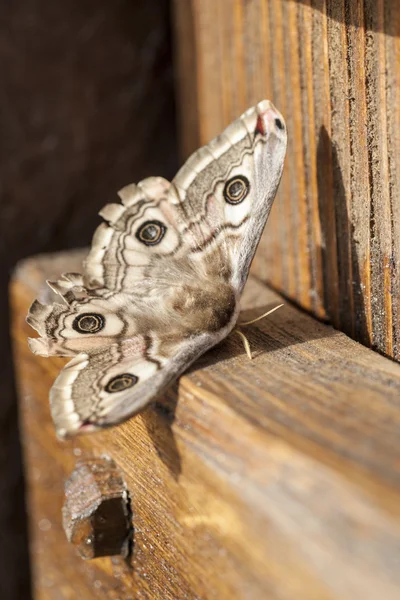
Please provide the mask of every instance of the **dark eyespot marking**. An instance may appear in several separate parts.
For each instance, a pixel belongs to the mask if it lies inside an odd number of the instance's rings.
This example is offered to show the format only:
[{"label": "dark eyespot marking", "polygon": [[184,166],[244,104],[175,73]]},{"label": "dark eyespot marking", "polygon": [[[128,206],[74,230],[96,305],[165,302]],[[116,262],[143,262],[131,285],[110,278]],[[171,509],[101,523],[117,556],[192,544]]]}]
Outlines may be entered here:
[{"label": "dark eyespot marking", "polygon": [[109,381],[105,387],[105,391],[109,393],[114,393],[123,391],[129,388],[134,386],[138,381],[138,377],[132,374],[128,373],[124,373],[114,377]]},{"label": "dark eyespot marking", "polygon": [[100,331],[104,328],[105,324],[105,319],[102,314],[92,313],[84,313],[77,316],[74,320],[72,325],[73,329],[80,333],[87,334],[91,334],[96,333]]},{"label": "dark eyespot marking", "polygon": [[159,244],[163,238],[165,234],[167,229],[165,225],[159,221],[155,220],[146,222],[136,231],[136,237],[139,241],[148,246]]},{"label": "dark eyespot marking", "polygon": [[228,180],[225,185],[223,192],[224,197],[227,202],[231,204],[238,204],[243,201],[248,194],[250,189],[250,184],[247,178],[241,175],[238,175]]},{"label": "dark eyespot marking", "polygon": [[275,120],[275,125],[279,128],[277,129],[283,130],[284,128],[284,126],[281,120],[277,118]]}]

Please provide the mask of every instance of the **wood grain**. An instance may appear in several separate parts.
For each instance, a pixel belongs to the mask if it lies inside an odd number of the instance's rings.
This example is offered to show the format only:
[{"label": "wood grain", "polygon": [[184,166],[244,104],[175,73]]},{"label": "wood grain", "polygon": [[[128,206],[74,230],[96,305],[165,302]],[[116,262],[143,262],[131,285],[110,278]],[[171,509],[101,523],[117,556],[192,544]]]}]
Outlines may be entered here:
[{"label": "wood grain", "polygon": [[[82,253],[38,257],[22,264],[16,272],[12,289],[13,329],[27,480],[35,600],[90,599],[209,600],[291,600],[305,598],[313,600],[398,599],[400,584],[400,367],[288,304],[268,318],[246,329],[255,359],[249,362],[238,336],[233,335],[201,359],[155,406],[118,428],[61,443],[56,438],[49,414],[48,390],[64,360],[44,359],[30,355],[25,338],[31,333],[24,320],[29,303],[37,296],[45,298],[43,281],[65,271],[78,271]],[[122,470],[131,495],[135,529],[133,558],[129,564],[117,558],[83,562],[66,540],[61,521],[64,481],[79,460],[106,453]],[[281,299],[253,277],[245,289],[242,318],[251,319]]]},{"label": "wood grain", "polygon": [[[199,145],[207,142],[243,111],[264,97],[271,98],[286,118],[289,136],[287,161],[279,193],[253,267],[254,274],[320,318],[328,318],[333,325],[359,341],[400,361],[400,180],[400,111],[399,107],[400,47],[400,3],[396,0],[227,0],[221,3],[199,0],[175,0],[177,55],[195,57],[189,70],[182,62],[178,65],[183,147],[185,156]],[[185,36],[181,17],[184,11],[191,16],[192,36]],[[197,102],[185,102],[187,89],[197,92]]]}]

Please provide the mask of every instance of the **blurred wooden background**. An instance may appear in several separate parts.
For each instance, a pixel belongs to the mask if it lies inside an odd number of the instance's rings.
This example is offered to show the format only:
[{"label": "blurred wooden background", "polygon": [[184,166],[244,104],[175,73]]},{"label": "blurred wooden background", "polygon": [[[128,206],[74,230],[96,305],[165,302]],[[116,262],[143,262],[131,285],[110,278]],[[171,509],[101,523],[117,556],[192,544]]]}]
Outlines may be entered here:
[{"label": "blurred wooden background", "polygon": [[43,0],[17,0],[0,5],[0,63],[1,81],[0,104],[0,299],[1,358],[0,399],[0,599],[28,600],[30,596],[22,473],[8,321],[7,291],[9,274],[17,261],[31,254],[87,245],[98,222],[97,212],[104,204],[117,198],[116,192],[121,186],[153,174],[171,177],[178,167],[175,139],[174,102],[168,0],[116,0],[68,0],[62,3]]},{"label": "blurred wooden background", "polygon": [[332,324],[357,340],[400,361],[400,86],[400,3],[396,0],[209,0],[174,0],[179,78],[178,90],[183,147],[185,157],[200,144],[205,143],[248,107],[265,97],[273,101],[286,118],[289,136],[288,154],[284,176],[253,270],[258,276],[319,317],[328,318]]}]

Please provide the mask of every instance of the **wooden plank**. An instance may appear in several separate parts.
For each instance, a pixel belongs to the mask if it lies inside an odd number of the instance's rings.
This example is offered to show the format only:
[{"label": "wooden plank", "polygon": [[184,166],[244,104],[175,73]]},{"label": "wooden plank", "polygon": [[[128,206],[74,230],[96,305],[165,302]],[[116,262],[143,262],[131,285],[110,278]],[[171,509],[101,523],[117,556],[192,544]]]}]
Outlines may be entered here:
[{"label": "wooden plank", "polygon": [[[400,590],[400,365],[373,352],[290,305],[246,329],[255,360],[247,359],[239,337],[234,334],[196,363],[156,406],[120,427],[61,443],[56,439],[49,414],[48,390],[64,360],[39,358],[30,354],[25,339],[31,332],[23,320],[33,297],[49,298],[42,282],[64,271],[79,270],[81,252],[29,259],[17,269],[12,289],[13,331],[27,480],[35,600],[59,600],[80,598],[190,600],[339,599],[396,600]],[[123,473],[131,495],[135,533],[132,561],[102,558],[87,564],[66,541],[61,524],[63,483],[79,459],[105,454],[113,458]],[[253,277],[246,287],[242,317],[250,320],[281,299]]]},{"label": "wooden plank", "polygon": [[175,0],[176,18],[190,5],[196,10],[195,35],[188,39],[177,36],[178,54],[185,54],[192,48],[198,60],[190,71],[180,71],[180,79],[187,87],[195,78],[198,83],[198,108],[180,103],[183,113],[190,111],[191,119],[201,124],[198,137],[192,136],[193,147],[207,142],[235,116],[264,97],[269,97],[284,114],[288,127],[288,155],[280,190],[253,267],[253,272],[318,317],[328,318],[333,325],[364,344],[400,361],[400,268],[400,185],[399,181],[400,163],[398,100],[400,37],[400,3],[396,0],[248,0],[244,3],[227,0],[223,3]]}]

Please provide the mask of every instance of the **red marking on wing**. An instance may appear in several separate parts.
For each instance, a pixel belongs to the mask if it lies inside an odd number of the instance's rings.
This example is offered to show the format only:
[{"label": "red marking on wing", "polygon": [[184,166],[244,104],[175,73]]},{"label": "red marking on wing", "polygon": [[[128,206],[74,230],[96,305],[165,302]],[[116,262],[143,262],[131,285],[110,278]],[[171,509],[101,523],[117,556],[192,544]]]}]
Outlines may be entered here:
[{"label": "red marking on wing", "polygon": [[97,429],[96,425],[91,422],[89,420],[85,420],[82,425],[79,426],[79,431],[82,433],[90,433],[96,430]]},{"label": "red marking on wing", "polygon": [[266,130],[265,123],[262,117],[262,115],[258,115],[255,131],[255,134],[259,133],[262,135],[266,135],[267,131]]}]

